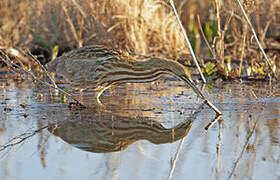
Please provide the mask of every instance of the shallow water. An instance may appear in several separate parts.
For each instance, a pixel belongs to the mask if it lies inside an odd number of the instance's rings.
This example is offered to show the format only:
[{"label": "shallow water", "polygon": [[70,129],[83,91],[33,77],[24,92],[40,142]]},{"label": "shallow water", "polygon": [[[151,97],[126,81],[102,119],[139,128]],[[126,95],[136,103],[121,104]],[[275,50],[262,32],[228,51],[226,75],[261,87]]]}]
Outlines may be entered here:
[{"label": "shallow water", "polygon": [[[229,82],[211,87],[206,87],[205,93],[211,102],[221,110],[224,115],[207,132],[205,128],[215,117],[215,113],[200,101],[190,89],[186,89],[182,82],[167,76],[153,83],[117,85],[108,90],[102,95],[101,100],[104,106],[97,105],[92,91],[74,96],[88,107],[82,110],[69,109],[68,104],[63,96],[45,87],[39,87],[26,82],[16,82],[12,80],[1,79],[0,101],[0,179],[22,180],[31,179],[154,179],[280,179],[280,85],[276,84],[271,87],[264,83],[241,83]],[[66,90],[68,85],[62,85]]]}]

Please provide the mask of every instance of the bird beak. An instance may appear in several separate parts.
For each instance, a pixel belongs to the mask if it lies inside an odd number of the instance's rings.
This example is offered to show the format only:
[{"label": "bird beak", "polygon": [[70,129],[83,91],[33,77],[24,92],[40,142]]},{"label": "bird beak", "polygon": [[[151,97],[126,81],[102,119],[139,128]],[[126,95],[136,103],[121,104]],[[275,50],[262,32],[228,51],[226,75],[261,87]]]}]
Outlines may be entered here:
[{"label": "bird beak", "polygon": [[184,80],[189,87],[201,98],[204,98],[204,96],[201,91],[197,88],[193,81],[188,78],[187,75],[183,75],[181,78],[183,79],[181,80]]}]

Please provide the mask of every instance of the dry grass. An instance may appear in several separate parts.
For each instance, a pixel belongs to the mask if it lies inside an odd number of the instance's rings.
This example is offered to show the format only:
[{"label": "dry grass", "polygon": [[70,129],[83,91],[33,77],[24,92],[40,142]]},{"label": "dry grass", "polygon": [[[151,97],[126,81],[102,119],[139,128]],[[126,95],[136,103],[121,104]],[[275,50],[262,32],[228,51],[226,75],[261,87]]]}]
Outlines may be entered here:
[{"label": "dry grass", "polygon": [[28,41],[29,31],[30,25],[28,18],[29,20],[29,0],[14,0],[10,1],[0,0],[0,47],[16,47],[24,45],[29,42]]},{"label": "dry grass", "polygon": [[30,17],[31,27],[34,32],[40,33],[43,39],[46,39],[51,46],[57,45],[64,50],[91,44],[104,44],[108,46],[120,48],[142,54],[150,54],[163,56],[171,58],[178,57],[188,53],[182,34],[170,8],[165,2],[158,0],[151,1],[145,0],[110,0],[106,1],[100,0],[95,1],[89,0],[80,1],[76,0],[50,0],[46,1],[35,1],[31,3],[30,9],[33,13],[32,17]]},{"label": "dry grass", "polygon": [[[20,49],[24,47],[34,50],[46,49],[50,51],[57,44],[61,52],[91,44],[103,44],[107,46],[124,49],[138,53],[177,59],[185,56],[188,52],[185,41],[169,4],[167,0],[54,0],[14,0],[8,1],[0,0],[0,48],[7,48],[12,47]],[[247,65],[256,73],[268,72],[267,68],[263,63],[263,57],[252,39],[252,34],[241,13],[235,1],[216,1],[221,2],[219,14],[215,13],[215,1],[199,0],[191,0],[185,1],[177,0],[176,4],[180,12],[183,23],[186,28],[196,52],[205,54],[205,48],[204,41],[198,29],[196,17],[199,13],[204,32],[215,53],[216,64],[221,74],[228,76],[239,76],[246,71],[242,68]],[[280,13],[280,0],[243,0],[243,4],[247,9],[262,44],[270,57],[279,69]],[[224,59],[239,60],[237,70],[223,63]],[[220,24],[220,31],[217,30],[217,24]],[[34,32],[32,37],[30,30]],[[50,56],[50,52],[44,55]]]}]

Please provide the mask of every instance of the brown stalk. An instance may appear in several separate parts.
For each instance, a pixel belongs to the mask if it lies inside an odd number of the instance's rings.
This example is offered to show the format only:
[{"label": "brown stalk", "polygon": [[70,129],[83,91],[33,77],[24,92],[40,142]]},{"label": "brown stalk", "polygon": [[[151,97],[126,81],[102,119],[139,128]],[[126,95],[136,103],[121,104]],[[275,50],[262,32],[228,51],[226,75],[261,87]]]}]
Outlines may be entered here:
[{"label": "brown stalk", "polygon": [[79,38],[78,34],[72,21],[70,17],[67,9],[63,3],[62,8],[65,14],[66,18],[66,20],[70,26],[70,28],[76,41],[78,44],[78,48],[83,46],[83,42],[81,38]]},{"label": "brown stalk", "polygon": [[[8,56],[5,57],[7,58],[2,58],[3,62],[12,69],[17,68],[22,71],[28,74],[35,80],[47,86],[57,90],[65,94],[73,100],[79,105],[81,105],[81,107],[87,107],[85,106],[76,99],[73,96],[73,95],[56,86],[56,84],[53,85],[41,80],[37,77],[31,72],[26,70],[22,67],[14,63],[10,60]],[[6,53],[4,53],[0,50],[4,55]]]},{"label": "brown stalk", "polygon": [[270,60],[266,54],[259,40],[255,30],[248,16],[247,15],[247,14],[241,2],[239,1],[241,0],[235,0],[237,1],[244,16],[250,28],[253,33],[253,35],[257,43],[259,48],[264,56],[265,60],[269,67],[275,79],[277,79],[277,74],[276,76],[275,68],[273,68],[273,66]]},{"label": "brown stalk", "polygon": [[201,16],[197,15],[197,20],[199,29],[206,44],[212,55],[215,60],[216,57],[216,53],[215,52],[210,45],[206,37],[201,25],[200,17]]},{"label": "brown stalk", "polygon": [[171,0],[169,1],[171,5],[177,20],[180,26],[182,32],[184,36],[186,42],[191,53],[193,59],[195,63],[201,77],[203,81],[203,83],[206,83],[206,80],[202,72],[198,62],[195,54],[192,48],[190,41],[182,24],[178,14],[173,0]]}]

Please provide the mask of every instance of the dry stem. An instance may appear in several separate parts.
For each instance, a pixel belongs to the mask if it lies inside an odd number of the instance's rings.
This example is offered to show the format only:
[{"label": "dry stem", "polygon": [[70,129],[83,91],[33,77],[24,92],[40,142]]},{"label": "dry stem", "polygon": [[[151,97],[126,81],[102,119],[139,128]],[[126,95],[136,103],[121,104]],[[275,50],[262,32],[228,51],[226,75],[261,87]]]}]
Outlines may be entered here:
[{"label": "dry stem", "polygon": [[266,62],[268,65],[273,74],[273,75],[277,80],[277,74],[276,76],[275,68],[273,68],[273,64],[272,66],[270,59],[267,56],[260,42],[253,26],[251,22],[244,9],[242,4],[241,4],[240,0],[237,0],[238,3],[245,18],[247,22],[248,23],[250,28],[253,33],[255,39],[258,45],[258,46],[260,49],[265,58]]},{"label": "dry stem", "polygon": [[203,81],[203,83],[206,83],[206,80],[202,72],[198,62],[195,54],[193,50],[190,42],[188,37],[182,24],[178,14],[173,0],[170,0],[170,3],[171,5],[177,20],[180,26],[182,32],[184,36],[186,42],[190,51],[197,68],[201,77]]}]

